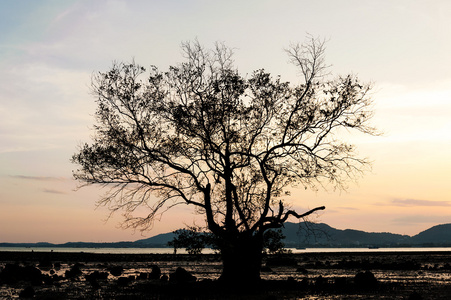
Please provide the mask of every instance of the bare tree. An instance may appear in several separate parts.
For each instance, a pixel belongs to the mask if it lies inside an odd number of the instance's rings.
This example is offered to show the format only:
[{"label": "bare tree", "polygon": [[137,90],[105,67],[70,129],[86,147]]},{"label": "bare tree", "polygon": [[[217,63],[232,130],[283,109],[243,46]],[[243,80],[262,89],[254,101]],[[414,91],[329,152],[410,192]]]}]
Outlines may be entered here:
[{"label": "bare tree", "polygon": [[[125,216],[124,226],[145,229],[149,228],[157,215],[178,204],[189,204],[205,217],[207,227],[219,240],[223,263],[222,279],[232,282],[259,280],[262,255],[263,235],[268,229],[281,227],[289,218],[303,218],[325,207],[318,207],[302,213],[289,209],[285,199],[293,187],[299,186],[315,188],[325,182],[341,189],[349,179],[361,174],[368,162],[364,159],[356,157],[353,146],[338,140],[341,128],[375,135],[375,129],[367,124],[372,115],[371,101],[368,95],[369,85],[360,83],[354,76],[338,77],[332,80],[324,80],[324,42],[312,38],[306,45],[295,44],[286,50],[290,59],[303,75],[304,83],[292,85],[261,70],[254,71],[248,78],[241,76],[233,65],[232,50],[219,42],[213,50],[206,50],[198,42],[181,44],[186,60],[163,73],[152,66],[145,80],[141,79],[146,72],[145,68],[135,64],[115,63],[110,71],[93,76],[93,91],[97,98],[95,134],[92,143],[83,145],[71,160],[80,166],[74,173],[74,178],[87,185],[109,186],[110,192],[98,203],[109,207],[112,212],[121,210]],[[149,213],[145,216],[138,216],[133,213],[140,207],[145,207]]]}]

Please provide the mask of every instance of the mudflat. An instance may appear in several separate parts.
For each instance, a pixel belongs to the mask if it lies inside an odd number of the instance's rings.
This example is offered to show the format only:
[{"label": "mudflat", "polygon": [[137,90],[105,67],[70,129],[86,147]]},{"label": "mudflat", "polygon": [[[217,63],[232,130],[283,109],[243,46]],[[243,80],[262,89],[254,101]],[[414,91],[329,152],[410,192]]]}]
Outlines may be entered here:
[{"label": "mudflat", "polygon": [[269,255],[264,257],[261,275],[262,281],[254,286],[247,286],[245,282],[241,287],[229,286],[217,280],[220,276],[222,265],[219,255],[211,254],[194,255],[182,254],[111,254],[55,252],[16,252],[10,251],[0,252],[0,299],[13,299],[31,297],[35,299],[451,299],[451,252],[362,252],[312,253]]}]

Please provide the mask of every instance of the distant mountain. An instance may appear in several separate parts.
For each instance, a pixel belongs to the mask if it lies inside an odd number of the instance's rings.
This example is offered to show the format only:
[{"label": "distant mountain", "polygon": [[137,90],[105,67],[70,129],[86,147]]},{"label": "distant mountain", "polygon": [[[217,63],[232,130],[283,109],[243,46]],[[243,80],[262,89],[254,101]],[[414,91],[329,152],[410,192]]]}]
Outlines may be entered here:
[{"label": "distant mountain", "polygon": [[386,247],[393,247],[408,244],[410,237],[406,235],[402,235],[389,233],[373,233],[350,229],[343,230],[335,229],[324,223],[318,223],[302,222],[298,224],[294,223],[286,223],[281,232],[287,237],[284,241],[287,247],[367,247],[371,246]]},{"label": "distant mountain", "polygon": [[[362,231],[350,229],[340,230],[323,223],[313,223],[309,222],[293,223],[288,222],[281,228],[282,232],[285,236],[284,242],[287,248],[300,247],[312,248],[313,247],[391,247],[428,246],[447,246],[451,247],[451,224],[444,224],[435,226],[420,233],[412,237],[405,235],[396,234],[384,232],[380,233]],[[156,248],[167,247],[167,243],[174,238],[175,234],[171,232],[157,235],[152,237],[135,241],[130,241],[107,243],[71,242],[62,244],[40,243],[0,243],[0,247],[52,247],[56,248],[60,247],[81,248]]]},{"label": "distant mountain", "polygon": [[169,233],[159,234],[155,236],[148,238],[135,241],[134,244],[139,246],[140,247],[156,248],[167,247],[167,243],[172,240],[175,236],[176,235],[172,232]]},{"label": "distant mountain", "polygon": [[441,225],[437,225],[430,228],[414,236],[410,239],[410,243],[417,245],[428,245],[432,244],[451,245],[451,224],[443,224]]}]

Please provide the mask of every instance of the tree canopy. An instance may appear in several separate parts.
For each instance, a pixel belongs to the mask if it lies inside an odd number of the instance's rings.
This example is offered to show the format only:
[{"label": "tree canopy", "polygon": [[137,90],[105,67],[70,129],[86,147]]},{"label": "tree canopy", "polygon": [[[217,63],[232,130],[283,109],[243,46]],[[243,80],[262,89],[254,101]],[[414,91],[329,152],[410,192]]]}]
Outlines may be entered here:
[{"label": "tree canopy", "polygon": [[[373,115],[369,94],[370,85],[361,83],[354,75],[340,76],[331,79],[325,74],[324,42],[313,38],[308,43],[291,45],[286,51],[291,61],[300,71],[303,82],[295,85],[282,81],[280,76],[274,77],[263,69],[257,70],[248,75],[241,75],[234,64],[232,49],[218,42],[212,50],[206,49],[197,42],[182,43],[184,61],[163,72],[152,66],[149,70],[135,63],[114,63],[110,71],[94,74],[92,86],[98,105],[92,143],[82,145],[72,159],[79,167],[74,173],[74,178],[85,184],[107,186],[110,192],[98,202],[114,211],[122,211],[125,218],[124,225],[147,230],[157,215],[178,204],[189,204],[205,217],[207,228],[226,242],[240,237],[262,236],[267,229],[280,227],[290,217],[301,218],[325,207],[318,207],[306,212],[295,212],[285,200],[291,189],[298,186],[314,188],[325,183],[340,188],[351,178],[360,175],[368,163],[366,159],[357,157],[353,146],[339,139],[343,130],[354,130],[373,135],[376,130],[367,123]],[[149,211],[145,216],[133,214],[139,206]]]}]

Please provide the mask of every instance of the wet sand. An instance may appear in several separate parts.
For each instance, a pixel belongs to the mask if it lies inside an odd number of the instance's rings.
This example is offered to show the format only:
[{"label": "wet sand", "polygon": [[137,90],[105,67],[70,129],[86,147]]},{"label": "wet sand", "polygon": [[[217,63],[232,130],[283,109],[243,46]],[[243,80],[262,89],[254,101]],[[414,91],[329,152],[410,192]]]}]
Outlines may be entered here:
[{"label": "wet sand", "polygon": [[[219,255],[207,254],[198,256],[183,254],[104,254],[84,253],[36,252],[0,252],[0,270],[4,270],[8,264],[23,267],[27,266],[38,269],[42,276],[37,280],[20,278],[16,280],[8,280],[0,275],[0,299],[16,299],[27,288],[34,291],[34,299],[238,299],[410,299],[451,299],[451,252],[398,252],[308,253],[279,256],[268,256],[264,258],[261,276],[263,281],[253,289],[244,291],[233,287],[224,287],[215,280],[220,276],[222,266]],[[173,281],[165,280],[180,267],[196,277],[196,281]],[[163,279],[148,278],[157,265]]]}]

